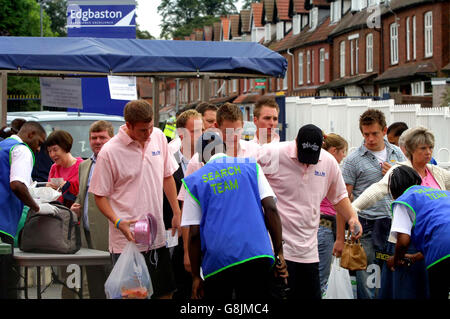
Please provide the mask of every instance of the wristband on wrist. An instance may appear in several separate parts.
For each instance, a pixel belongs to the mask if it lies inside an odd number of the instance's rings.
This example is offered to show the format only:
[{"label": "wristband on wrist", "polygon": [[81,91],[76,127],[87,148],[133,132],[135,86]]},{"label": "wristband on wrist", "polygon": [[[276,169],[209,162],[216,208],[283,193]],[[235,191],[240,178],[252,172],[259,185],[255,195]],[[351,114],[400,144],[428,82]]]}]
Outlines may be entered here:
[{"label": "wristband on wrist", "polygon": [[119,220],[118,218],[114,224],[114,227],[118,229],[119,227],[119,225],[121,221],[120,217]]}]

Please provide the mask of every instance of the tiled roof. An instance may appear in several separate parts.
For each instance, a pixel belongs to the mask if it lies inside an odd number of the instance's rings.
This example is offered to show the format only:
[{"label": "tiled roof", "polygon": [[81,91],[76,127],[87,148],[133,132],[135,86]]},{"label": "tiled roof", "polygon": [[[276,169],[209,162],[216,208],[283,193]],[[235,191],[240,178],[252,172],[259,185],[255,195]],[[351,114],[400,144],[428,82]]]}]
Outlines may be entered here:
[{"label": "tiled roof", "polygon": [[311,0],[312,4],[316,6],[325,7],[330,7],[330,3],[326,0]]},{"label": "tiled roof", "polygon": [[330,25],[330,19],[331,18],[327,17],[318,25],[314,31],[310,31],[309,27],[307,27],[298,34],[294,36],[292,31],[282,40],[279,43],[274,50],[280,52],[284,51],[288,49],[292,49],[311,44],[326,41],[330,32],[337,26],[335,25]]},{"label": "tiled roof", "polygon": [[424,62],[419,62],[417,63],[404,65],[396,67],[392,67],[388,69],[382,74],[375,79],[376,82],[381,82],[394,81],[398,79],[406,78],[411,77],[416,77],[422,75],[427,76],[431,76],[435,75],[437,71],[437,67],[435,65],[432,61],[428,61]]},{"label": "tiled roof", "polygon": [[264,15],[264,19],[266,23],[274,23],[275,21],[275,8],[276,10],[275,4],[275,0],[263,0],[264,7],[263,8]]},{"label": "tiled roof", "polygon": [[221,22],[214,22],[213,25],[213,40],[216,41],[221,41]]},{"label": "tiled roof", "polygon": [[230,39],[230,35],[229,33],[230,29],[229,26],[230,22],[228,17],[223,16],[221,17],[220,17],[222,25],[222,32],[223,40],[228,40]]},{"label": "tiled roof", "polygon": [[250,19],[250,10],[241,10],[240,14],[241,24],[241,32],[244,33],[249,33],[251,32]]},{"label": "tiled roof", "polygon": [[375,73],[371,73],[369,74],[364,74],[353,76],[342,78],[336,79],[330,82],[319,87],[318,89],[322,90],[323,89],[335,89],[349,85],[353,84],[357,84],[370,83],[377,74]]},{"label": "tiled roof", "polygon": [[349,11],[346,15],[345,14],[330,34],[332,36],[336,36],[343,33],[351,31],[355,29],[361,29],[368,28],[367,24],[368,18],[374,13],[368,10],[364,10],[357,12],[353,12]]},{"label": "tiled roof", "polygon": [[238,15],[230,15],[231,31],[231,38],[235,38],[240,36],[240,28],[239,30],[240,22],[240,16]]},{"label": "tiled roof", "polygon": [[212,40],[213,32],[213,27],[211,26],[205,26],[203,27],[204,33],[205,42],[206,41],[210,41]]},{"label": "tiled roof", "polygon": [[308,13],[308,12],[305,8],[305,0],[293,0],[293,7],[294,13]]},{"label": "tiled roof", "polygon": [[287,20],[291,20],[291,18],[289,15],[289,8],[291,0],[276,0],[276,6],[278,15],[278,19],[281,20],[285,21]]},{"label": "tiled roof", "polygon": [[262,27],[262,19],[263,7],[263,3],[251,3],[251,13],[253,16],[253,23],[255,27]]},{"label": "tiled roof", "polygon": [[388,7],[384,6],[382,6],[382,13],[380,14],[385,14],[394,11],[402,9],[409,7],[416,6],[422,4],[434,2],[436,2],[432,0],[391,0]]}]

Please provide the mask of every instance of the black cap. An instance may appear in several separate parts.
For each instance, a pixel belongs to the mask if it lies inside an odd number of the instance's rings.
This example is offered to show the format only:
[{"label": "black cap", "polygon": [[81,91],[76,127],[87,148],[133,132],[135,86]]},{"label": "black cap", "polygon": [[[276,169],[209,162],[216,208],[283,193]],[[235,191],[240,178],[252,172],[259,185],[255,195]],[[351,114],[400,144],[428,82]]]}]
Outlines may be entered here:
[{"label": "black cap", "polygon": [[206,131],[198,138],[195,151],[199,153],[199,159],[206,163],[210,158],[213,155],[220,152],[225,152],[225,145],[218,133],[211,131]]},{"label": "black cap", "polygon": [[322,146],[323,140],[323,133],[321,129],[311,123],[300,128],[296,139],[297,145],[297,154],[299,162],[306,164],[317,164]]}]

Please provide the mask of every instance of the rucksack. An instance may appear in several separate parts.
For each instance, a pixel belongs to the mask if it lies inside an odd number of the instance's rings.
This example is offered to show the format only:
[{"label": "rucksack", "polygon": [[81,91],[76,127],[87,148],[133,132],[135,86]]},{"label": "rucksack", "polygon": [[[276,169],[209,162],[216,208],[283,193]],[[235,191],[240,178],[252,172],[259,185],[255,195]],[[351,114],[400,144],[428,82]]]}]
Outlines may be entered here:
[{"label": "rucksack", "polygon": [[52,214],[36,212],[30,209],[27,218],[19,235],[19,249],[25,252],[44,253],[75,254],[81,247],[81,241],[80,224],[76,214],[59,202],[50,202],[49,204],[54,208]]}]

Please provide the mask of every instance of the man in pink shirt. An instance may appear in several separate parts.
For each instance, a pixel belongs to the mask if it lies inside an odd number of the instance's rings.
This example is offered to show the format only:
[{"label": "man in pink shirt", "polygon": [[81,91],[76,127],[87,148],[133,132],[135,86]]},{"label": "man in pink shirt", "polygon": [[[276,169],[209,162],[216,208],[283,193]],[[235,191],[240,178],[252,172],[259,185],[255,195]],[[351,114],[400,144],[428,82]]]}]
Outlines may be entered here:
[{"label": "man in pink shirt", "polygon": [[264,145],[258,155],[258,160],[277,198],[277,205],[282,223],[284,244],[284,257],[287,262],[289,276],[288,283],[290,290],[289,298],[296,299],[321,299],[321,294],[319,276],[319,263],[317,235],[320,219],[320,203],[326,197],[330,200],[338,214],[342,215],[349,225],[352,232],[359,238],[363,232],[355,211],[352,209],[341,173],[338,164],[332,155],[325,151],[320,152],[323,140],[322,130],[310,123],[300,128],[296,140],[287,142],[273,143]]},{"label": "man in pink shirt", "polygon": [[178,168],[172,154],[168,150],[168,143],[162,131],[157,128],[153,128],[153,115],[150,104],[143,100],[128,102],[124,110],[125,125],[121,126],[118,134],[105,144],[98,155],[97,163],[92,178],[89,191],[95,195],[96,204],[100,210],[109,220],[109,248],[115,262],[129,241],[134,241],[134,235],[130,228],[131,225],[150,214],[156,222],[157,226],[156,237],[151,246],[138,245],[139,249],[143,252],[150,274],[154,291],[153,298],[171,298],[175,288],[174,276],[172,271],[169,252],[165,245],[165,228],[163,220],[163,189],[173,210],[172,229],[172,234],[178,229],[179,235],[181,213],[176,196],[176,189],[174,180],[172,175]]}]

